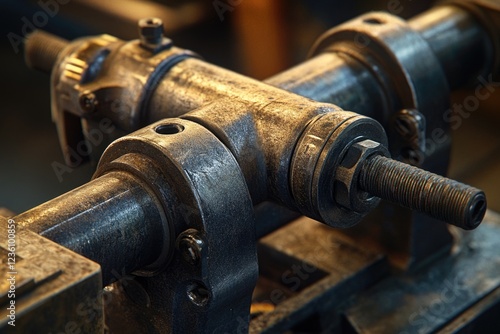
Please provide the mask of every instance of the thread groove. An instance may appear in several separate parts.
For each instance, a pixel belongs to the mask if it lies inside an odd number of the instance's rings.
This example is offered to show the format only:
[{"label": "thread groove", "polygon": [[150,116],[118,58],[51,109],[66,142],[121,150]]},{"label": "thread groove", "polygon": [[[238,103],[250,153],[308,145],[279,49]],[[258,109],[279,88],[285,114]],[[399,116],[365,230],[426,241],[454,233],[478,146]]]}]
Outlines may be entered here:
[{"label": "thread groove", "polygon": [[47,73],[51,73],[52,69],[56,62],[59,54],[68,44],[68,41],[59,37],[42,31],[37,30],[27,36],[25,43],[25,58],[26,64],[30,67]]},{"label": "thread groove", "polygon": [[408,208],[422,212],[436,218],[465,229],[472,229],[478,226],[482,220],[486,211],[486,199],[483,191],[459,182],[434,174],[404,163],[381,156],[374,156],[364,162],[360,175],[359,182],[359,187],[373,195]]}]

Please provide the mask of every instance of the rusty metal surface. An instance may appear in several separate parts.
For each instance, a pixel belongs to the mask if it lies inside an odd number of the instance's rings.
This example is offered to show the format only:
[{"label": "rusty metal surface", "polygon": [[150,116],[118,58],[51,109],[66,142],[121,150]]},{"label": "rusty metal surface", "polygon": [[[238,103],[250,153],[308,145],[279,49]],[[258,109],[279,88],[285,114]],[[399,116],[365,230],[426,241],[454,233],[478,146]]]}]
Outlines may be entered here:
[{"label": "rusty metal surface", "polygon": [[443,328],[437,332],[441,334],[462,333],[495,333],[500,325],[500,320],[498,316],[500,309],[500,288],[497,288],[476,304],[472,306]]},{"label": "rusty metal surface", "polygon": [[[316,218],[330,220],[327,215],[302,208],[289,197],[288,178],[289,152],[301,127],[315,107],[303,108],[303,116],[297,111],[286,116],[270,111],[278,109],[277,103],[289,102],[287,107],[281,106],[281,110],[292,110],[291,104],[302,104],[295,96],[274,90],[268,86],[195,59],[183,60],[182,51],[174,51],[172,55],[149,55],[132,43],[124,44],[104,38],[97,50],[104,52],[101,60],[91,62],[95,57],[88,47],[78,47],[78,41],[72,44],[78,51],[68,65],[76,66],[72,60],[83,58],[93,64],[93,74],[101,72],[98,80],[86,74],[83,67],[78,77],[85,89],[84,93],[80,88],[73,92],[70,79],[65,88],[66,95],[73,97],[65,104],[73,114],[84,118],[82,128],[87,137],[97,127],[99,118],[109,118],[121,129],[113,135],[118,136],[140,126],[159,119],[184,114],[198,107],[205,108],[185,117],[193,117],[216,133],[236,155],[242,166],[247,179],[257,180],[248,183],[255,203],[270,198]],[[309,97],[356,104],[362,94],[360,111],[369,114],[372,106],[380,105],[373,114],[388,130],[392,152],[399,158],[406,159],[417,156],[416,162],[440,175],[446,172],[449,139],[437,144],[433,138],[436,128],[446,135],[446,126],[439,111],[447,109],[448,85],[454,72],[446,68],[441,70],[441,64],[448,54],[435,52],[443,43],[453,49],[459,41],[453,38],[443,41],[434,38],[432,33],[426,34],[427,30],[437,29],[434,23],[413,25],[391,15],[373,13],[354,20],[334,30],[319,42],[337,55],[329,58],[338,71],[331,71],[328,80],[314,68],[319,64],[313,61],[268,81],[278,86],[286,87],[298,75],[307,77],[309,81],[297,80],[299,87],[289,88],[301,93],[301,88],[318,83],[318,90],[304,90],[305,94]],[[410,242],[408,266],[419,266],[431,255],[450,247],[451,238],[443,224],[423,216],[400,211],[397,217],[384,214],[391,208],[384,204],[386,208],[379,211],[386,221],[393,221],[394,227]],[[431,149],[421,153],[422,143],[408,155],[407,148],[393,139],[391,119],[403,108],[420,108],[419,112],[426,118],[426,133],[431,140]],[[57,123],[64,128],[71,120],[77,130],[79,120],[64,112]],[[93,96],[92,103],[82,104],[93,106],[91,115],[81,113],[81,100],[87,96]],[[434,242],[420,243],[426,234],[424,226],[433,225]],[[68,148],[81,140],[62,136],[67,158],[71,155]],[[467,21],[457,8],[449,17],[453,24]],[[463,32],[483,33],[469,20]],[[125,68],[138,73],[142,80],[137,81],[123,74]],[[120,99],[126,108],[114,111],[110,99]],[[276,101],[270,101],[256,93],[261,91],[270,94]],[[461,50],[476,46],[468,38]],[[126,82],[131,88],[115,87],[117,82]],[[467,60],[468,53],[460,52],[461,61]],[[240,107],[248,110],[238,113],[237,101],[241,102]],[[150,64],[162,69],[151,72]],[[203,105],[216,102],[220,105],[207,107]],[[267,181],[268,190],[258,185]],[[249,133],[245,138],[237,133],[242,131]],[[252,154],[255,149],[264,151],[259,155]],[[431,76],[419,76],[422,72],[434,74]],[[401,221],[408,221],[410,225],[402,227]],[[295,191],[294,197],[301,197],[301,192]],[[94,148],[94,155],[98,155],[100,148]],[[315,113],[322,112],[318,104]],[[413,62],[418,57],[424,61]],[[426,16],[435,15],[431,10]],[[328,88],[327,82],[334,83]]]},{"label": "rusty metal surface", "polygon": [[115,279],[111,271],[128,272],[141,269],[155,261],[161,252],[164,236],[168,234],[168,228],[164,234],[162,226],[163,217],[161,213],[162,207],[155,199],[155,195],[138,180],[128,173],[122,171],[109,174],[19,215],[14,218],[20,226],[28,226],[34,231],[68,248],[97,262],[103,266],[103,274],[104,284],[108,284]]},{"label": "rusty metal surface", "polygon": [[[2,257],[0,292],[1,315],[0,328],[1,333],[25,333],[65,331],[69,328],[89,333],[98,333],[104,331],[103,307],[101,297],[101,274],[99,265],[35,233],[16,226],[15,233],[7,233],[7,227],[15,224],[7,224],[8,219],[0,218],[1,226],[0,240],[1,244],[0,252]],[[14,306],[15,316],[14,327],[7,322],[12,321],[10,306]],[[15,244],[8,243],[8,234],[15,234]],[[9,252],[15,253],[15,262],[7,261],[14,258],[10,256]],[[14,252],[9,249],[13,244]],[[14,281],[15,289],[10,286]]]},{"label": "rusty metal surface", "polygon": [[499,217],[495,214],[488,214],[482,226],[462,239],[458,250],[453,254],[416,273],[404,273],[388,278],[360,295],[345,309],[345,316],[357,333],[431,333],[440,329],[467,309],[500,287],[500,254],[498,250],[498,242],[500,235]]},{"label": "rusty metal surface", "polygon": [[[485,209],[484,200],[475,205],[476,191],[463,186],[447,187],[452,183],[378,156],[385,155],[387,143],[383,128],[376,121],[325,103],[320,103],[209,64],[180,49],[174,49],[166,38],[148,39],[143,30],[142,41],[125,42],[106,36],[73,42],[61,52],[60,63],[53,75],[55,117],[64,135],[62,142],[67,157],[72,156],[67,148],[82,142],[63,127],[70,119],[80,135],[89,137],[103,119],[119,127],[116,137],[145,125],[146,127],[113,143],[105,152],[94,181],[63,198],[74,201],[65,210],[57,199],[18,217],[26,220],[25,225],[89,256],[94,255],[103,266],[106,284],[115,265],[138,276],[129,292],[113,290],[116,300],[107,310],[114,331],[145,329],[150,332],[173,331],[190,332],[246,330],[250,297],[256,274],[254,223],[252,206],[269,199],[335,227],[350,227],[376,204],[369,191],[444,219],[454,218],[462,228],[477,227]],[[485,269],[475,256],[497,261],[488,243],[478,248],[465,239],[461,251],[422,268],[451,249],[451,235],[444,224],[407,211],[390,211],[384,206],[381,218],[371,222],[383,225],[390,220],[397,240],[409,250],[409,268],[421,267],[422,271],[392,277],[362,293],[388,274],[388,262],[379,251],[364,250],[360,244],[312,222],[298,228],[296,222],[265,238],[261,247],[264,280],[275,280],[270,286],[279,286],[280,270],[301,267],[311,271],[295,285],[284,287],[286,299],[251,323],[251,331],[298,330],[315,322],[311,318],[319,317],[320,326],[331,329],[344,323],[339,311],[341,304],[358,292],[357,304],[346,311],[351,328],[361,331],[370,326],[380,330],[379,323],[387,313],[393,327],[401,325],[391,312],[404,314],[435,297],[424,293],[439,288],[442,281],[463,274],[453,268],[464,266]],[[409,160],[400,151],[408,148],[397,144],[391,135],[392,117],[409,107],[428,121],[419,123],[419,131],[431,136],[436,129],[448,132],[441,114],[448,106],[449,68],[441,69],[443,60],[429,42],[438,43],[430,33],[428,40],[403,21],[387,14],[371,14],[349,22],[325,38],[326,48],[337,53],[337,57],[316,58],[335,60],[342,75],[358,75],[371,93],[349,98],[357,77],[335,93],[325,92],[324,77],[313,76],[308,84],[322,83],[321,96],[344,101],[369,105],[366,101],[360,103],[360,97],[374,97],[375,115],[389,131],[392,152],[399,158]],[[496,280],[467,272],[467,298],[459,296],[449,312],[454,316],[496,287]],[[448,161],[449,137],[429,152],[419,152],[426,147],[422,137],[414,150],[426,156],[414,163],[444,174]],[[131,186],[138,196],[117,196],[119,204],[106,200],[119,185],[106,186],[106,180],[119,174],[126,188]],[[84,198],[101,181],[100,196],[93,196],[98,204]],[[106,229],[121,236],[117,244],[107,243]],[[351,45],[357,35],[369,39],[368,45]],[[374,145],[357,155],[355,148],[370,140]],[[403,307],[389,298],[404,299],[405,293],[411,296]],[[93,231],[86,237],[86,220],[92,222]],[[310,247],[326,237],[322,250]],[[55,222],[49,218],[54,208],[60,213]],[[427,320],[433,309],[416,315]],[[433,202],[425,206],[410,196]],[[111,218],[99,222],[101,214],[109,213]],[[386,303],[373,311],[375,301]],[[383,242],[392,237],[382,230]],[[129,232],[138,237],[127,243]],[[455,15],[450,22],[465,22]],[[182,118],[148,123],[175,116]],[[486,227],[490,238],[497,232]],[[127,213],[125,221],[120,221],[120,213]],[[442,326],[438,318],[431,326]],[[397,191],[387,191],[393,183]],[[121,254],[108,259],[105,254]],[[498,275],[493,269],[485,274]],[[114,100],[123,103],[117,109]],[[318,65],[313,59],[307,66]],[[141,230],[143,220],[149,223]],[[308,245],[298,244],[302,238]]]},{"label": "rusty metal surface", "polygon": [[[121,302],[108,309],[111,320],[109,324],[115,332],[135,331],[139,328],[147,328],[151,332],[161,332],[168,328],[173,332],[185,333],[230,331],[242,324],[247,324],[249,319],[250,298],[258,273],[256,254],[253,206],[243,175],[233,155],[213,134],[199,124],[184,119],[169,119],[152,124],[113,143],[103,155],[96,176],[104,175],[117,169],[125,169],[131,155],[138,155],[148,159],[161,168],[162,174],[148,177],[149,169],[143,166],[135,171],[136,176],[154,190],[160,200],[172,234],[168,237],[173,245],[171,262],[163,262],[161,271],[136,280],[141,289],[146,295],[150,308],[144,308],[125,295],[120,298]],[[186,238],[197,243],[195,248],[188,246],[183,242]],[[166,178],[166,182],[161,181],[160,177]],[[131,311],[135,315],[129,317]]]},{"label": "rusty metal surface", "polygon": [[264,283],[267,288],[262,287],[256,297],[258,301],[268,301],[277,305],[275,309],[258,317],[251,322],[250,333],[272,333],[281,332],[307,322],[309,326],[333,326],[339,318],[338,309],[349,296],[365,289],[389,274],[389,265],[383,254],[367,250],[361,245],[355,244],[336,230],[324,226],[307,218],[303,217],[262,239],[259,245],[259,255],[262,276],[278,284],[272,285]]}]

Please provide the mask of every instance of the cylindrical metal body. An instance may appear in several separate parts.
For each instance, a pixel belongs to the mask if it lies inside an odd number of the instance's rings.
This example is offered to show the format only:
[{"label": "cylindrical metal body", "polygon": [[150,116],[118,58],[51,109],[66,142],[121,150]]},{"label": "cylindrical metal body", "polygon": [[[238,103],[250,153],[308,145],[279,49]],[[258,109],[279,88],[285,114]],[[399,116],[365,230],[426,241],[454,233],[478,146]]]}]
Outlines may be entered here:
[{"label": "cylindrical metal body", "polygon": [[325,52],[268,79],[265,82],[275,86],[318,101],[327,102],[333,102],[347,110],[353,110],[369,117],[373,117],[384,108],[384,93],[378,88],[379,84],[375,75],[366,67],[357,60],[341,54],[330,52]]},{"label": "cylindrical metal body", "polygon": [[161,253],[164,242],[164,234],[162,226],[161,206],[147,186],[126,172],[112,172],[19,215],[14,218],[19,225],[26,227],[80,254],[101,264],[104,284],[108,284],[126,274],[143,268],[153,263]]},{"label": "cylindrical metal body", "polygon": [[[323,102],[334,102],[342,108],[355,111],[361,114],[372,117],[380,110],[381,105],[382,93],[373,88],[379,87],[376,76],[366,67],[351,57],[342,54],[326,52],[318,55],[269,79],[265,82],[290,91]],[[444,6],[431,9],[408,21],[409,26],[422,36],[429,45],[442,65],[451,88],[456,88],[466,82],[470,81],[492,62],[493,52],[488,34],[472,14],[458,7],[452,6]]]},{"label": "cylindrical metal body", "polygon": [[485,71],[492,71],[493,56],[492,44],[487,33],[478,21],[468,12],[458,7],[452,6],[438,6],[422,14],[415,17],[409,21],[409,25],[423,37],[427,42],[436,55],[447,77],[450,88],[457,88],[476,79],[476,76],[481,74],[486,75]]}]

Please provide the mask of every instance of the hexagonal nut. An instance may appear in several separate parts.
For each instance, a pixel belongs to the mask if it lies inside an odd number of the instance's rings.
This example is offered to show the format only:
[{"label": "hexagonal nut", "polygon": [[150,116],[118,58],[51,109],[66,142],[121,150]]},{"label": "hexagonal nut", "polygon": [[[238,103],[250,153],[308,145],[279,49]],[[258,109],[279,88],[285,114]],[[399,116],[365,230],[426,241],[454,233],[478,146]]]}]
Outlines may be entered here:
[{"label": "hexagonal nut", "polygon": [[358,183],[359,174],[364,161],[369,157],[375,154],[389,156],[387,149],[379,143],[368,139],[355,143],[350,146],[342,159],[340,165],[337,169],[334,180],[334,192],[333,197],[338,204],[347,209],[360,213],[364,213],[373,209],[378,204],[379,199],[359,189]]}]

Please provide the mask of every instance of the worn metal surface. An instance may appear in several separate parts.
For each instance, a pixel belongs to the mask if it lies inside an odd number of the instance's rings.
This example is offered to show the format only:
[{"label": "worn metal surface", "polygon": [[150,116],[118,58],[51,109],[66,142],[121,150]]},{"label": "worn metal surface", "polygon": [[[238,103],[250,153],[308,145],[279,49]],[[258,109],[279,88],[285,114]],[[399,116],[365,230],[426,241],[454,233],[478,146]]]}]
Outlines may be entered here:
[{"label": "worn metal surface", "polygon": [[[251,324],[251,332],[282,332],[287,329],[293,332],[390,333],[468,333],[473,332],[496,333],[497,314],[500,301],[498,291],[500,287],[499,264],[500,258],[495,249],[500,232],[500,220],[498,214],[488,212],[483,225],[477,230],[462,235],[452,256],[441,260],[417,272],[409,273],[389,273],[385,258],[378,258],[369,245],[362,245],[338,232],[313,223],[304,219],[298,220],[262,239],[259,247],[260,259],[264,265],[262,275],[269,278],[275,285],[263,281],[264,287],[257,286],[256,302],[268,301],[277,305],[275,309],[258,316]],[[350,300],[343,293],[358,296]],[[363,264],[367,266],[364,272],[360,269]],[[343,281],[335,280],[339,274]]]},{"label": "worn metal surface", "polygon": [[26,227],[82,255],[99,263],[103,268],[103,280],[105,285],[115,280],[116,273],[129,272],[141,269],[152,263],[160,256],[164,239],[168,246],[170,242],[168,228],[164,232],[162,221],[165,221],[161,204],[155,198],[153,191],[147,186],[125,171],[120,172],[116,171],[86,184],[72,191],[19,215],[14,218],[20,226]]},{"label": "worn metal surface", "polygon": [[476,228],[482,221],[486,211],[487,204],[484,192],[476,188],[468,186],[452,180],[443,178],[431,173],[426,172],[412,166],[380,156],[374,156],[365,161],[361,169],[359,183],[360,188],[371,194],[427,214],[439,219],[445,220],[452,224],[467,230]]},{"label": "worn metal surface", "polygon": [[251,322],[250,333],[277,333],[292,329],[300,332],[300,323],[304,331],[315,332],[338,326],[339,317],[338,308],[349,296],[365,289],[389,274],[389,266],[387,260],[381,253],[373,252],[345,237],[336,230],[324,226],[307,218],[303,217],[264,238],[259,243],[259,258],[262,269],[260,275],[278,284],[268,286],[264,285],[254,299],[256,301],[267,301],[277,305],[275,309],[258,317]]},{"label": "worn metal surface", "polygon": [[479,23],[484,30],[489,35],[490,57],[486,58],[489,60],[483,66],[483,75],[488,75],[493,74],[497,79],[500,71],[500,36],[499,32],[500,28],[500,3],[495,0],[446,0],[443,4],[450,4],[467,10]]},{"label": "worn metal surface", "polygon": [[[143,286],[149,296],[150,308],[137,310],[137,306],[128,308],[126,302],[115,304],[110,311],[121,320],[114,330],[118,332],[140,328],[148,328],[150,332],[164,332],[166,327],[173,332],[185,333],[206,332],[230,332],[242,324],[248,324],[251,293],[258,275],[253,207],[244,178],[236,161],[229,150],[210,132],[198,124],[186,120],[172,119],[153,124],[113,143],[104,154],[97,171],[97,175],[112,171],[126,164],[130,155],[139,155],[152,160],[160,167],[167,182],[168,187],[156,178],[147,180],[148,185],[154,187],[159,197],[176,241],[172,259],[155,277],[138,279],[139,284]],[[185,248],[182,241],[187,236],[199,240],[196,261],[186,261]],[[133,310],[137,311],[135,316],[127,317]],[[144,174],[148,169],[140,169]]]},{"label": "worn metal surface", "polygon": [[[437,262],[424,270],[413,274],[403,273],[387,278],[352,301],[351,305],[346,308],[345,315],[357,333],[429,333],[437,331],[470,307],[500,286],[500,259],[498,249],[498,241],[500,237],[499,219],[497,214],[489,214],[480,228],[469,234],[458,243],[458,248],[454,254]],[[492,328],[492,332],[497,330]]]},{"label": "worn metal surface", "polygon": [[[391,15],[373,13],[355,20],[334,30],[318,43],[333,52],[324,53],[297,67],[267,81],[272,84],[321,101],[330,102],[378,119],[388,129],[391,151],[396,157],[419,164],[437,174],[446,173],[449,139],[442,113],[448,109],[448,86],[457,87],[456,73],[462,64],[467,64],[462,76],[466,82],[483,69],[492,55],[491,47],[493,35],[488,35],[474,16],[455,6],[446,6],[425,13],[407,23]],[[94,159],[112,138],[151,122],[167,117],[177,116],[222,98],[233,97],[222,106],[227,112],[232,112],[234,101],[244,99],[251,103],[248,94],[262,88],[256,83],[211,65],[192,59],[186,60],[173,56],[179,63],[168,71],[159,71],[148,80],[137,63],[114,61],[120,54],[126,59],[133,56],[151,64],[146,55],[136,50],[131,43],[122,48],[108,47],[107,41],[100,50],[110,56],[103,57],[104,67],[94,66],[95,71],[102,74],[95,83],[90,82],[83,85],[91,91],[104,82],[127,82],[128,86],[134,87],[133,92],[144,91],[144,95],[127,94],[128,90],[107,91],[102,97],[96,94],[94,113],[83,122],[82,126],[87,137],[98,127],[100,118],[110,119],[119,127],[101,143],[100,147],[92,147]],[[402,239],[408,240],[409,266],[418,265],[434,254],[451,248],[451,238],[445,226],[437,221],[384,204],[375,220],[393,221],[390,229],[399,230]],[[393,119],[403,108],[416,108],[425,119],[426,128],[417,145],[402,143]],[[270,176],[271,198],[291,205],[283,180],[273,180],[274,173],[262,175],[262,164],[270,162],[269,157],[253,157],[244,172],[247,177],[252,176],[261,181],[249,183],[253,198],[266,198],[266,193],[256,194],[258,183]],[[79,121],[65,113],[57,124],[73,125],[78,134]],[[128,66],[128,71],[141,72],[143,80],[139,82],[119,73]],[[427,234],[427,226],[432,226],[434,237],[431,242],[420,243]],[[115,111],[108,102],[113,95],[123,102]],[[276,142],[289,142],[277,134],[274,140],[263,142],[269,147]],[[84,138],[66,138],[72,142],[64,147],[77,146]],[[276,128],[272,123],[265,126],[267,132],[281,131],[286,127]],[[286,165],[286,158],[282,155],[272,163]],[[239,123],[238,130],[243,131],[250,126]],[[150,59],[170,58],[168,55],[159,55]],[[474,62],[470,62],[471,54],[470,50],[474,50]],[[397,215],[386,215],[390,211],[398,211]],[[418,73],[432,73],[432,76],[423,76]],[[72,156],[71,150],[67,150],[66,157]],[[246,146],[260,146],[253,142]],[[277,173],[284,179],[287,174]],[[70,84],[66,93],[71,94]]]},{"label": "worn metal surface", "polygon": [[[440,188],[451,183],[374,155],[385,155],[386,140],[383,129],[375,121],[328,104],[319,103],[236,74],[194,58],[192,54],[174,48],[158,53],[144,41],[127,43],[105,36],[72,43],[62,53],[70,56],[62,59],[53,75],[55,111],[68,159],[82,141],[69,135],[68,120],[77,128],[81,125],[87,139],[101,120],[112,121],[119,131],[109,135],[103,142],[159,119],[182,115],[182,119],[171,119],[147,127],[114,143],[105,153],[94,181],[105,180],[120,170],[138,184],[148,212],[165,216],[140,234],[138,241],[127,246],[133,250],[121,259],[132,258],[147,239],[147,258],[124,269],[124,273],[139,269],[136,274],[158,276],[137,278],[131,293],[116,292],[117,300],[107,310],[115,318],[109,323],[117,332],[137,327],[156,333],[167,327],[181,332],[246,330],[250,295],[256,275],[253,228],[252,205],[270,199],[334,226],[350,227],[377,203],[364,190],[422,209],[440,218],[453,218],[457,225],[467,228],[476,227],[485,209],[480,192],[461,186]],[[393,116],[408,108],[415,109],[426,120],[418,125],[421,137],[413,150],[424,157],[415,161],[434,171],[444,173],[447,163],[448,139],[428,151],[422,140],[440,130],[446,135],[446,125],[440,112],[446,110],[451,66],[441,67],[449,53],[443,53],[435,32],[419,34],[401,20],[385,14],[368,14],[328,34],[323,45],[334,54],[320,55],[292,73],[314,70],[300,85],[308,94],[361,106],[390,129],[394,125]],[[306,289],[293,302],[280,304],[275,314],[261,316],[255,328],[283,329],[297,325],[318,310],[320,304],[331,306],[332,300],[342,299],[372,284],[385,273],[384,267],[361,264],[341,277],[333,275]],[[443,223],[406,213],[388,218],[394,223],[410,219],[415,223],[402,234],[414,262],[422,262],[451,246],[451,237]],[[45,219],[39,229],[77,248],[86,240]],[[467,29],[482,36],[482,30],[456,8],[450,21],[470,24]],[[328,78],[316,68],[319,58],[321,64],[333,60],[337,78]],[[395,181],[406,187],[394,195],[381,180]],[[408,147],[396,145],[390,130],[391,152],[408,160],[401,152]],[[137,217],[131,217],[129,227],[113,226],[120,232],[137,229]],[[432,205],[426,205],[403,194],[409,188],[413,196],[428,198]],[[469,37],[459,54],[467,59],[465,50],[478,46]],[[114,266],[113,261],[100,257],[106,275]],[[356,148],[368,139],[373,141],[373,146],[356,154]],[[436,29],[436,22],[429,18],[424,29]],[[285,75],[275,85],[283,85],[293,77]],[[142,210],[141,205],[129,208],[132,215]],[[396,166],[400,174],[379,166]],[[89,217],[99,214],[91,203]],[[416,183],[427,185],[414,192]],[[489,51],[490,41],[486,40],[483,47]],[[476,73],[474,63],[467,75]],[[335,88],[327,87],[329,82],[337,82]],[[52,204],[40,208],[49,212]],[[319,271],[316,279],[327,274]],[[459,42],[450,38],[450,46]],[[105,245],[103,252],[114,247]],[[306,89],[313,84],[317,89]]]},{"label": "worn metal surface", "polygon": [[[420,110],[426,118],[426,124],[429,129],[441,128],[446,131],[447,125],[439,114],[448,108],[449,89],[445,74],[436,56],[426,41],[403,20],[395,16],[380,12],[363,15],[328,31],[317,41],[312,50],[313,55],[327,50],[338,53],[345,54],[362,62],[380,81],[379,87],[383,90],[386,97],[384,114],[376,116],[385,127],[395,111],[410,108]],[[396,147],[391,147],[392,156],[399,157],[402,153],[394,151]],[[433,73],[429,77],[420,73]],[[425,130],[428,136],[432,132]],[[414,59],[421,59],[417,63]],[[433,98],[428,97],[432,94]]]},{"label": "worn metal surface", "polygon": [[458,333],[495,333],[500,325],[500,320],[498,317],[500,310],[500,287],[499,287],[468,309],[446,326],[437,332],[443,334]]},{"label": "worn metal surface", "polygon": [[475,80],[478,75],[488,75],[492,73],[491,60],[494,56],[492,53],[491,46],[492,41],[481,23],[468,11],[456,6],[437,6],[413,18],[408,22],[411,28],[419,32],[429,45],[438,59],[446,75],[449,86],[453,89],[458,88]]},{"label": "worn metal surface", "polygon": [[[129,319],[117,324],[115,331],[122,333],[124,329],[149,328],[153,331],[162,332],[168,323],[173,332],[211,332],[230,331],[241,324],[248,324],[251,294],[258,274],[257,267],[253,206],[243,175],[231,152],[210,132],[196,123],[185,120],[176,119],[153,124],[112,144],[103,155],[93,181],[73,191],[14,218],[21,224],[102,264],[104,284],[108,284],[133,272],[136,275],[155,278],[145,279],[146,291],[139,282],[124,292],[134,295],[142,291],[145,297],[131,297],[126,294],[121,297],[136,303],[137,299],[147,301],[156,311],[144,314],[138,324]],[[197,240],[195,249],[187,247],[184,241],[188,236],[190,240]]]},{"label": "worn metal surface", "polygon": [[99,265],[51,241],[17,225],[15,221],[0,217],[0,253],[2,258],[0,272],[2,279],[0,283],[0,300],[1,308],[0,333],[26,333],[79,331],[89,333],[99,333],[104,331],[103,305],[101,300],[102,292],[101,274]]},{"label": "worn metal surface", "polygon": [[[105,147],[113,140],[128,132],[139,129],[144,123],[144,110],[148,109],[151,94],[156,88],[161,77],[173,66],[187,57],[193,57],[194,53],[173,47],[170,40],[163,37],[157,46],[144,48],[139,40],[125,42],[109,35],[103,35],[93,38],[83,38],[74,43],[66,43],[46,33],[36,33],[27,39],[27,51],[26,56],[28,64],[36,68],[44,68],[51,64],[55,65],[52,71],[52,117],[58,128],[59,139],[67,164],[71,166],[78,165],[92,157],[97,161]],[[54,46],[50,53],[41,54],[48,43]],[[91,93],[93,97],[91,103],[81,103]],[[97,131],[100,138],[98,141],[91,135]],[[112,128],[108,122],[113,121]]]}]

